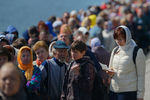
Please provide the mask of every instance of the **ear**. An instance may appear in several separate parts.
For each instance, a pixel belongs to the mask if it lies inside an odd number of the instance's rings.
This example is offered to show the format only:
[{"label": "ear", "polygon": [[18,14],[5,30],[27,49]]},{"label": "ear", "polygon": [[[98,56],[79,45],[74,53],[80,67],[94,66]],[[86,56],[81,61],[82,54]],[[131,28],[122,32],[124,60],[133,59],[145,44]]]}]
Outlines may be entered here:
[{"label": "ear", "polygon": [[82,52],[83,56],[85,55],[86,51],[84,51]]},{"label": "ear", "polygon": [[73,41],[75,41],[75,37],[73,35]]}]

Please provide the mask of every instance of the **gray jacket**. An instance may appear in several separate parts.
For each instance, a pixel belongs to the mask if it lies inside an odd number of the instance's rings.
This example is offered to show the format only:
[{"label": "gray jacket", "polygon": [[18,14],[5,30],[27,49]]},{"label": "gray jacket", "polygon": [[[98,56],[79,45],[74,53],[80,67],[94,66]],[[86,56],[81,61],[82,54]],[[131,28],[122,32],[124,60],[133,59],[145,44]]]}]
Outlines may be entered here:
[{"label": "gray jacket", "polygon": [[62,63],[61,67],[55,60],[57,60],[53,58],[48,60],[47,60],[43,63],[42,64],[40,67],[40,68],[42,72],[42,82],[45,82],[46,79],[46,83],[43,84],[47,87],[47,89],[48,98],[51,100],[59,100],[60,98],[62,87],[63,82],[66,69],[66,64]]}]

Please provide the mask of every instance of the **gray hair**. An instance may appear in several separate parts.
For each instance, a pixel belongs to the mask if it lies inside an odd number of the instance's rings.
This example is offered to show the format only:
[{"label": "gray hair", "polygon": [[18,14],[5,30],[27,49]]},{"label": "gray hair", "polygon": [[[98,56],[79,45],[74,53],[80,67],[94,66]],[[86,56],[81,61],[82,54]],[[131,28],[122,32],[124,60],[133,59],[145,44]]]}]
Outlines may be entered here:
[{"label": "gray hair", "polygon": [[56,53],[56,50],[53,49],[56,49],[52,47],[54,46],[56,41],[53,41],[49,46],[49,56],[52,57],[53,57],[53,52],[55,51]]},{"label": "gray hair", "polygon": [[104,23],[104,19],[101,17],[97,17],[96,20],[96,24],[99,25],[100,25]]}]

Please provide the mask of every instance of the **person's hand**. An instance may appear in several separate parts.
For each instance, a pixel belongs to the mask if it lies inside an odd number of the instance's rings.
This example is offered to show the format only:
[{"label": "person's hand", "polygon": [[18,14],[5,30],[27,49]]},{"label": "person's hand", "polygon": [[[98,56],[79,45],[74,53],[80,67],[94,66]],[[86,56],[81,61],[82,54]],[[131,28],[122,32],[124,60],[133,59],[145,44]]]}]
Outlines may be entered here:
[{"label": "person's hand", "polygon": [[108,77],[113,77],[113,76],[115,73],[113,69],[108,69],[110,70],[106,70],[106,73],[110,76]]},{"label": "person's hand", "polygon": [[137,100],[145,100],[142,98],[137,98]]},{"label": "person's hand", "polygon": [[109,76],[107,83],[110,84],[111,82],[111,78]]}]

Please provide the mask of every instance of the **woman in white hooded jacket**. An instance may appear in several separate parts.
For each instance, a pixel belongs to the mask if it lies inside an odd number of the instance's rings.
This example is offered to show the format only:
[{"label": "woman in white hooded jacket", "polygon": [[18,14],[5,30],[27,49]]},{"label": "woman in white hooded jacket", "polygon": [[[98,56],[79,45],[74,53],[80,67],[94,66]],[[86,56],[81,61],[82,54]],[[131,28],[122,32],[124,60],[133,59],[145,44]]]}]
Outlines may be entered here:
[{"label": "woman in white hooded jacket", "polygon": [[114,32],[114,39],[117,44],[119,48],[118,48],[116,52],[116,48],[113,49],[110,60],[109,68],[114,70],[112,71],[116,72],[112,75],[111,74],[110,90],[110,95],[109,93],[110,100],[143,100],[145,83],[145,56],[142,49],[138,49],[136,58],[135,60],[136,64],[134,64],[133,59],[133,51],[136,44],[132,39],[130,31],[126,26],[120,26],[116,28]]}]

